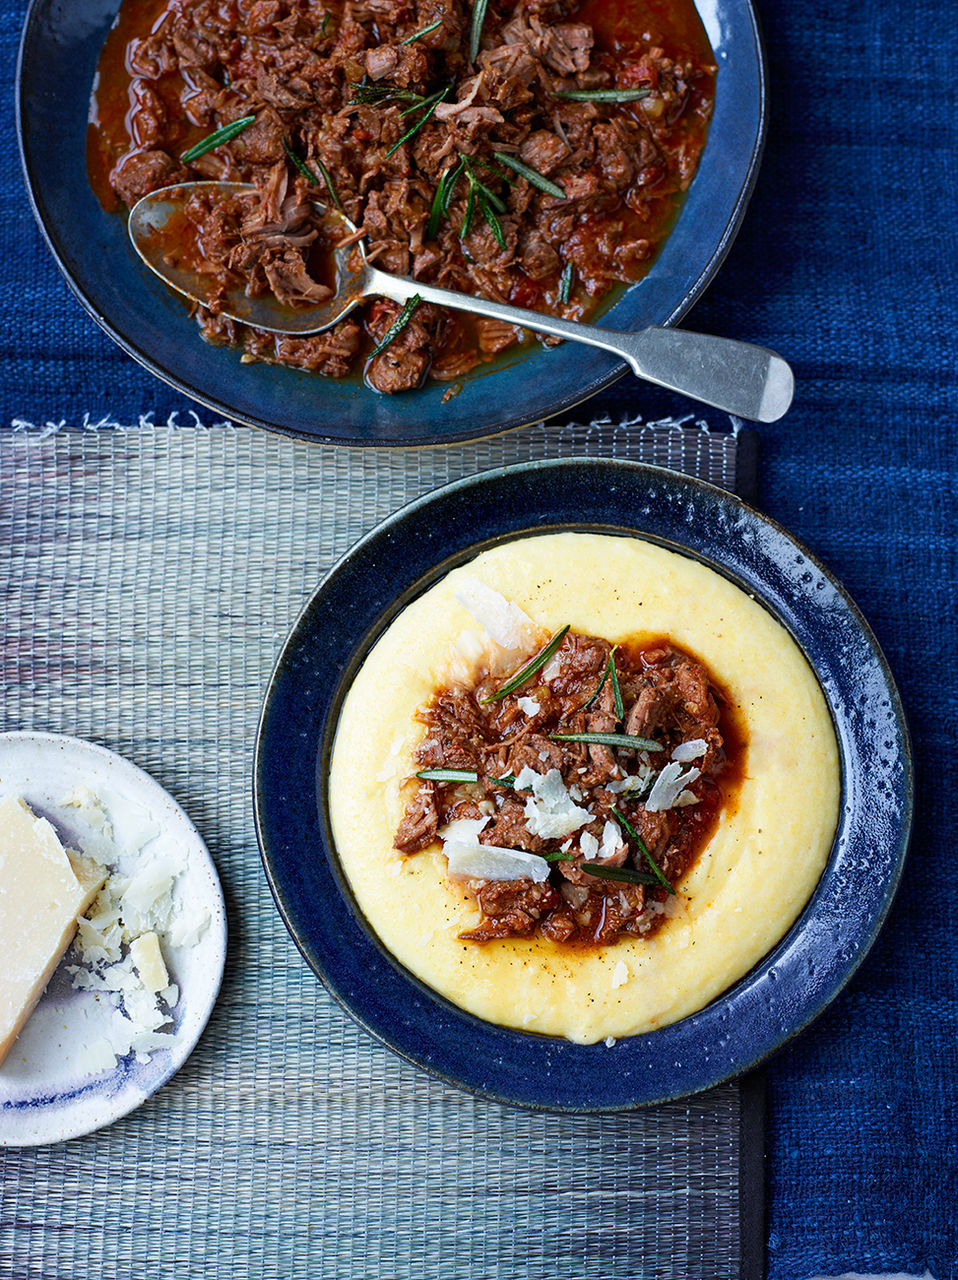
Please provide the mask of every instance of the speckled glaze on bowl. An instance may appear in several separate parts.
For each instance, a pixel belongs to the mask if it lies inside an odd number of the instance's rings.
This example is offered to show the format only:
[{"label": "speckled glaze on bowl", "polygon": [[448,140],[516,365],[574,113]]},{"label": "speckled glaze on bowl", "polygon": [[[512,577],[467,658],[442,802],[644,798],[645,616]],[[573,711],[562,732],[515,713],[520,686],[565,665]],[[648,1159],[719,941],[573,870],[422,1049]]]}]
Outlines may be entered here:
[{"label": "speckled glaze on bowl", "polygon": [[[31,0],[21,43],[16,94],[21,157],[33,209],[54,257],[76,296],[101,327],[131,356],[175,388],[232,420],[318,441],[372,445],[439,443],[482,437],[553,415],[600,391],[626,372],[625,364],[606,354],[571,342],[549,350],[530,345],[491,372],[480,370],[464,379],[460,393],[442,404],[447,384],[431,383],[413,393],[381,397],[355,377],[339,381],[267,364],[241,364],[238,351],[203,343],[183,301],[142,266],[128,240],[125,216],[104,214],[87,181],[85,152],[90,90],[100,49],[118,9],[120,0]],[[696,300],[716,273],[738,230],[757,174],[765,133],[765,79],[762,48],[750,0],[696,0],[719,67],[714,115],[700,167],[673,231],[647,277],[627,291],[600,321],[609,327],[636,330],[651,324],[675,324]]]},{"label": "speckled glaze on bowl", "polygon": [[[462,480],[414,502],[372,531],[341,560],[305,607],[280,655],[265,699],[256,748],[254,791],[257,827],[266,872],[280,911],[305,958],[336,999],[368,1030],[400,1055],[451,1083],[500,1102],[547,1110],[609,1111],[650,1105],[709,1088],[756,1066],[819,1015],[849,980],[874,941],[891,904],[905,858],[914,799],[908,730],[893,679],[867,624],[834,578],[786,532],[737,499],[701,481],[639,463],[577,459],[519,465]],[[586,1046],[496,1026],[462,1011],[417,980],[385,951],[356,907],[335,856],[329,826],[326,789],[329,757],[341,702],[365,653],[402,608],[451,569],[494,543],[529,534],[569,529],[638,535],[700,560],[757,597],[792,633],[818,675],[835,724],[843,778],[839,824],[828,865],[811,900],[787,936],[744,978],[702,1011],[668,1027],[606,1045]]]}]

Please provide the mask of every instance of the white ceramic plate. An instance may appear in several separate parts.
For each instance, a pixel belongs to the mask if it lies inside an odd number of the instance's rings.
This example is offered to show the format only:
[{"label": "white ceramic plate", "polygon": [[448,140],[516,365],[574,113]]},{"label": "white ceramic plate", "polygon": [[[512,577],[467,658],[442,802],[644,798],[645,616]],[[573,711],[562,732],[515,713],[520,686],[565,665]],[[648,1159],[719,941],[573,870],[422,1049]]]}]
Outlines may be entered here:
[{"label": "white ceramic plate", "polygon": [[168,846],[177,848],[187,863],[174,885],[174,901],[208,913],[209,923],[193,945],[163,947],[171,979],[181,992],[172,1014],[172,1042],[140,1062],[133,1052],[109,1068],[96,1067],[93,1046],[102,1041],[104,1018],[122,1016],[94,991],[74,989],[67,965],[75,962],[69,949],[34,1012],[0,1069],[0,1146],[32,1146],[74,1138],[105,1126],[132,1111],[169,1079],[188,1057],[209,1019],[221,982],[226,952],[226,913],[216,869],[200,836],[180,806],[147,774],[107,749],[74,738],[44,733],[14,732],[0,734],[0,795],[20,794],[35,812],[51,821],[65,846],[77,847],[81,841],[98,838],[87,812],[65,803],[79,786],[89,788],[110,817],[116,847],[147,856]]}]

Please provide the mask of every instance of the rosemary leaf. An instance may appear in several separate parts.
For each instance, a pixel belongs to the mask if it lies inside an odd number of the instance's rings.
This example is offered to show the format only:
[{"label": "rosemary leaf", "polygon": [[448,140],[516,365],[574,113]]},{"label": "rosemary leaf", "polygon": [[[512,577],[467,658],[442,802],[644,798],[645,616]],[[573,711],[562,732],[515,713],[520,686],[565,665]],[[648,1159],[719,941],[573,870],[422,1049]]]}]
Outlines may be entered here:
[{"label": "rosemary leaf", "polygon": [[597,686],[593,693],[585,704],[583,704],[583,710],[587,710],[593,704],[600,694],[608,677],[609,668],[607,664],[603,669],[603,673]]},{"label": "rosemary leaf", "polygon": [[539,653],[497,691],[480,700],[485,703],[501,699],[519,688],[534,674],[547,663],[554,653],[558,650],[570,628],[570,624],[565,624],[553,636]]},{"label": "rosemary leaf", "polygon": [[554,96],[571,101],[621,103],[642,100],[651,95],[651,90],[648,86],[632,89],[605,89],[556,91]]},{"label": "rosemary leaf", "polygon": [[187,163],[196,159],[217,147],[230,141],[245,129],[256,119],[256,115],[247,115],[217,130],[196,144],[181,156],[181,160]]},{"label": "rosemary leaf", "polygon": [[386,105],[403,102],[412,104],[412,109],[425,103],[423,96],[411,90],[399,88],[389,85],[350,82],[350,87],[354,94],[348,105]]},{"label": "rosemary leaf", "polygon": [[451,166],[444,171],[437,186],[430,212],[430,216],[427,224],[426,239],[435,239],[438,232],[440,222],[443,217],[447,215],[454,188],[463,168],[461,160],[458,164]]},{"label": "rosemary leaf", "polygon": [[549,863],[566,860],[570,861],[574,861],[574,856],[570,853],[558,851],[544,853],[541,856]]},{"label": "rosemary leaf", "polygon": [[497,151],[493,153],[497,160],[513,170],[532,185],[545,193],[561,199],[566,199],[566,193],[557,183],[553,182],[537,171],[508,153]]},{"label": "rosemary leaf", "polygon": [[593,743],[636,750],[655,751],[663,751],[662,745],[654,740],[624,733],[587,733],[555,734],[548,735],[554,740]]},{"label": "rosemary leaf", "polygon": [[315,161],[333,202],[339,212],[345,216],[344,210],[332,179],[327,168],[324,163],[319,157],[315,157]]},{"label": "rosemary leaf", "polygon": [[[480,779],[477,771],[448,768],[433,768],[418,771],[415,776],[420,779],[441,782],[466,783],[478,783]],[[488,781],[496,785],[511,788],[515,785],[515,775],[505,775],[500,778],[489,777]]]},{"label": "rosemary leaf", "polygon": [[[399,148],[404,143],[414,136],[432,115],[441,101],[449,91],[449,85],[441,91],[422,101],[419,105],[428,108],[415,124],[386,152],[386,158],[392,156]],[[400,114],[405,115],[418,108],[412,107]]]},{"label": "rosemary leaf", "polygon": [[592,866],[584,862],[579,864],[579,869],[588,874],[598,878],[619,882],[656,886],[659,882],[656,877],[633,869],[601,866]]},{"label": "rosemary leaf", "polygon": [[500,249],[504,251],[508,248],[502,227],[485,194],[480,193],[478,197],[481,210],[487,222]]},{"label": "rosemary leaf", "polygon": [[442,25],[442,18],[440,17],[430,24],[402,40],[400,45],[408,45],[437,29]]},{"label": "rosemary leaf", "polygon": [[559,281],[559,301],[564,304],[568,303],[570,299],[574,276],[574,268],[572,262],[567,262]]},{"label": "rosemary leaf", "polygon": [[459,236],[460,240],[465,240],[469,233],[472,225],[475,205],[475,187],[470,183],[466,206],[462,224],[460,228]]},{"label": "rosemary leaf", "polygon": [[293,150],[284,139],[283,146],[289,159],[299,171],[304,176],[315,186],[325,185],[332,201],[340,213],[345,213],[328,170],[320,158],[316,157],[316,163],[321,175],[320,179]]},{"label": "rosemary leaf", "polygon": [[[479,179],[475,172],[472,158],[460,152],[460,159],[464,166],[471,186],[475,191],[477,196],[485,199],[495,212],[502,214],[506,214],[506,206],[499,196],[495,193]],[[486,169],[491,167],[483,164]],[[493,168],[492,172],[496,172]]]},{"label": "rosemary leaf", "polygon": [[420,295],[416,294],[407,300],[399,314],[382,339],[370,354],[370,359],[377,356],[389,346],[408,324],[415,310],[422,301]]},{"label": "rosemary leaf", "polygon": [[460,158],[458,163],[451,172],[448,185],[443,193],[441,204],[441,212],[443,216],[448,215],[452,197],[457,182],[464,168],[463,160]]},{"label": "rosemary leaf", "polygon": [[614,660],[615,651],[617,646],[613,646],[609,658],[609,669],[613,692],[613,699],[615,712],[617,719],[621,722],[624,718],[624,705]]},{"label": "rosemary leaf", "polygon": [[328,12],[323,17],[320,30],[321,37],[325,38],[330,20],[331,16]]},{"label": "rosemary leaf", "polygon": [[476,771],[444,768],[435,768],[418,771],[415,776],[420,779],[441,782],[453,782],[474,783],[478,782],[478,775]]},{"label": "rosemary leaf", "polygon": [[282,144],[285,152],[288,158],[302,175],[308,179],[313,186],[321,186],[321,180],[293,150],[288,142],[284,139]]},{"label": "rosemary leaf", "polygon": [[469,45],[469,60],[475,64],[479,51],[483,27],[487,8],[488,0],[474,0]]},{"label": "rosemary leaf", "polygon": [[649,864],[658,882],[671,894],[675,895],[675,890],[665,877],[653,858],[641,837],[624,816],[617,808],[612,807],[612,811],[629,836],[637,846]]}]

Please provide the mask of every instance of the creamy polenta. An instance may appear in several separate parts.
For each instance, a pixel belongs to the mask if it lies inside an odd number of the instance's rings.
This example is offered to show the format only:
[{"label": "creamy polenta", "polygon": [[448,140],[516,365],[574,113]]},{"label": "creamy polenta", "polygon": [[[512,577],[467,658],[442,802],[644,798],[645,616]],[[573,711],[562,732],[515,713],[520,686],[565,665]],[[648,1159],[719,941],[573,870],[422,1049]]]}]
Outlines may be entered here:
[{"label": "creamy polenta", "polygon": [[[748,971],[788,930],[808,900],[828,859],[837,819],[840,779],[836,741],[824,695],[796,643],[771,615],[741,589],[697,561],[638,538],[565,533],[526,537],[494,547],[450,574],[407,607],[373,646],[345,699],[334,743],[329,782],[330,810],[337,852],[361,910],[388,950],[422,981],[469,1012],[494,1023],[586,1043],[643,1033],[676,1021],[703,1007]],[[718,680],[746,734],[743,777],[699,857],[679,884],[665,924],[648,938],[629,937],[595,949],[570,948],[540,935],[479,943],[460,940],[458,934],[475,926],[481,913],[463,888],[448,879],[440,844],[407,858],[392,843],[415,781],[415,749],[425,730],[416,713],[438,689],[502,658],[503,651],[455,598],[474,579],[494,589],[535,621],[541,639],[563,625],[614,642],[665,637],[701,660]]]}]

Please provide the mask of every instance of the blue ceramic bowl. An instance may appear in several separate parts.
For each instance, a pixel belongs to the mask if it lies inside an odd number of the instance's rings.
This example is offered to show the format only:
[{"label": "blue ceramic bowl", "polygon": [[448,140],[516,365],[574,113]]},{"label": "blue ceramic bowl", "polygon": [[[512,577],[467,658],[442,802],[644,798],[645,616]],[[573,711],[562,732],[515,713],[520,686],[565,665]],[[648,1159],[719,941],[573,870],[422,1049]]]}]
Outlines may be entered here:
[{"label": "blue ceramic bowl", "polygon": [[[17,83],[18,124],[22,161],[34,212],[56,260],[77,297],[103,329],[133,357],[165,381],[223,416],[283,433],[328,442],[375,445],[437,443],[476,438],[554,415],[603,389],[627,370],[616,358],[574,343],[547,350],[535,344],[493,371],[479,371],[465,379],[461,392],[443,405],[444,384],[432,383],[413,393],[381,397],[357,379],[338,381],[266,364],[241,364],[238,351],[205,345],[182,300],[143,267],[129,243],[123,214],[105,214],[88,186],[85,152],[90,91],[99,52],[120,0],[32,0],[22,36]],[[610,327],[636,331],[650,324],[674,324],[686,313],[718,270],[740,224],[757,172],[766,127],[763,55],[750,0],[696,0],[719,65],[715,111],[701,165],[675,227],[646,279],[627,290],[601,321]]]},{"label": "blue ceramic bowl", "polygon": [[[876,641],[854,605],[828,571],[778,527],[732,496],[701,481],[637,463],[579,459],[519,465],[463,480],[412,503],[369,534],[346,555],[307,604],[281,653],[266,696],[257,742],[254,787],[257,826],[266,872],[280,911],[304,957],[335,997],[371,1033],[406,1058],[449,1082],[498,1101],[548,1110],[605,1111],[650,1105],[708,1088],[756,1066],[821,1013],[849,979],[876,938],[898,884],[912,819],[913,783],[909,739],[897,691]],[[464,1012],[421,983],[387,953],[360,914],[339,866],[330,833],[326,789],[331,745],[343,697],[370,646],[405,605],[448,571],[497,541],[561,528],[635,534],[698,559],[757,597],[795,637],[821,682],[837,733],[842,771],[842,810],[828,865],[808,906],[788,934],[749,974],[705,1009],[670,1026],[620,1041],[610,1050],[498,1027]]]}]

